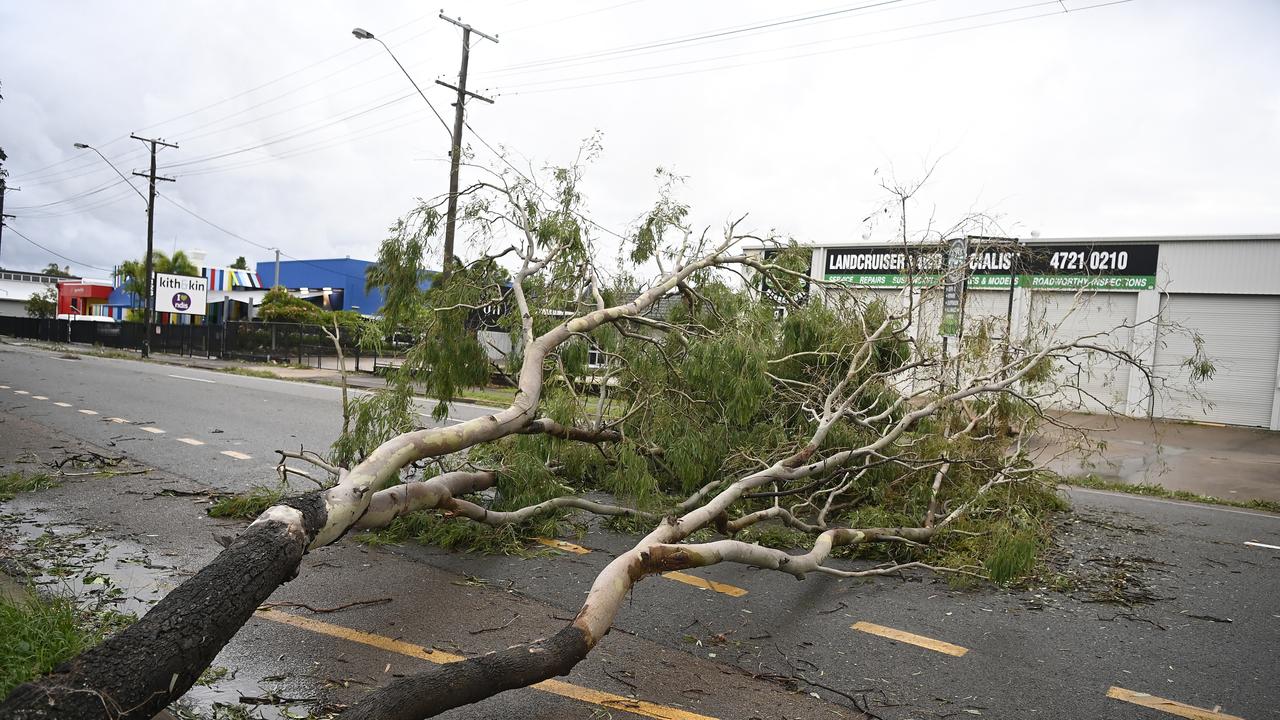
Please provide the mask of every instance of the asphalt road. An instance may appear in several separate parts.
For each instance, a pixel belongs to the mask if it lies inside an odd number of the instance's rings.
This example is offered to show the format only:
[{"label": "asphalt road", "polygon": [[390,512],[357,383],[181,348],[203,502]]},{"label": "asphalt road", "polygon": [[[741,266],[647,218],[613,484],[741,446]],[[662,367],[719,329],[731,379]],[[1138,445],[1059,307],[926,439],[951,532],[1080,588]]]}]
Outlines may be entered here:
[{"label": "asphalt road", "polygon": [[[689,574],[718,584],[714,590],[663,577],[642,581],[620,614],[613,633],[565,680],[573,690],[523,690],[445,715],[451,718],[801,718],[858,717],[855,704],[892,720],[941,717],[1168,718],[1174,705],[1149,710],[1138,692],[1224,714],[1182,712],[1181,717],[1279,718],[1280,696],[1280,515],[1087,491],[1071,491],[1075,512],[1063,519],[1054,565],[1078,580],[1064,589],[955,589],[935,578],[866,581],[813,577],[801,583],[780,573],[723,565]],[[75,438],[128,455],[162,473],[70,484],[16,500],[19,510],[95,526],[114,543],[158,552],[176,571],[198,567],[218,550],[208,536],[219,529],[189,497],[155,497],[157,487],[239,489],[274,478],[275,447],[326,449],[338,427],[337,389],[118,360],[60,360],[54,353],[6,345],[0,348],[0,452],[3,461]],[[418,546],[370,549],[348,540],[310,555],[301,575],[271,598],[331,607],[358,600],[390,598],[389,602],[321,615],[283,606],[250,623],[218,661],[244,670],[231,685],[242,691],[267,677],[285,676],[293,693],[329,693],[342,700],[422,662],[404,642],[443,653],[474,654],[547,635],[573,616],[596,572],[636,539],[600,531],[579,542],[585,552],[547,551],[527,558],[477,556]],[[657,703],[638,715],[600,692]],[[461,405],[454,414],[467,418],[489,410]]]},{"label": "asphalt road", "polygon": [[[6,390],[6,408],[21,409],[24,416],[101,446],[126,451],[149,466],[188,476],[223,490],[239,491],[276,481],[277,449],[297,451],[300,447],[326,453],[341,427],[340,390],[335,387],[245,376],[187,367],[81,355],[74,359],[32,346],[2,345],[0,355],[0,383],[30,394],[22,395]],[[452,418],[467,419],[493,412],[488,408],[458,403],[452,409]],[[435,425],[430,416],[435,403],[421,402],[418,414],[424,426]]]}]

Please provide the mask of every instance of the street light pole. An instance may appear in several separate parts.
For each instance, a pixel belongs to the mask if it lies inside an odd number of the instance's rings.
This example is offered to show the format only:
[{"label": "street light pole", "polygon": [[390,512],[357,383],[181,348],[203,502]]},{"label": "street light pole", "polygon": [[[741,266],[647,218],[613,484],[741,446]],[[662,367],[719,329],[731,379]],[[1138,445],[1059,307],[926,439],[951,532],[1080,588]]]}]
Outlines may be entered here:
[{"label": "street light pole", "polygon": [[456,224],[462,132],[464,125],[465,100],[470,97],[493,104],[494,100],[466,90],[469,61],[470,36],[474,33],[495,43],[499,42],[497,36],[487,34],[457,19],[450,18],[441,13],[438,17],[463,29],[462,56],[458,87],[438,80],[437,84],[456,91],[455,114],[452,130],[385,42],[363,28],[354,28],[351,34],[362,40],[372,39],[380,43],[396,63],[450,134],[451,139],[449,192],[445,235],[442,253],[442,269],[440,281],[445,281],[450,274],[454,256],[454,243]]},{"label": "street light pole", "polygon": [[148,218],[146,255],[144,261],[145,286],[144,315],[144,336],[141,351],[142,357],[149,357],[153,322],[154,295],[153,270],[153,243],[155,184],[156,180],[174,181],[170,178],[156,176],[156,158],[157,146],[177,148],[176,144],[167,143],[157,139],[142,138],[131,135],[132,138],[151,144],[150,172],[146,174],[134,172],[137,176],[149,178],[149,197],[143,195],[119,169],[96,148],[84,143],[75,143],[74,147],[93,151],[117,173],[146,203]]}]

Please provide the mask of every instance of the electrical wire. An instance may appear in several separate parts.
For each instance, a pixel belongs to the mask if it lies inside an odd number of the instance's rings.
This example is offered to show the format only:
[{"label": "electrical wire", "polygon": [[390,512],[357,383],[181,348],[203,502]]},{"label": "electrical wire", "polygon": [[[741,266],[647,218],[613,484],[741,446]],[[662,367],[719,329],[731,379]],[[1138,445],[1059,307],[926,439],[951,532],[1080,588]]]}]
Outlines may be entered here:
[{"label": "electrical wire", "polygon": [[8,223],[3,223],[4,227],[29,243],[52,255],[74,264],[75,265],[105,272],[111,272],[110,270],[78,261],[61,254],[44,246],[31,239]]},{"label": "electrical wire", "polygon": [[191,209],[164,194],[157,192],[157,196],[162,198],[187,214],[231,237],[235,238],[260,249],[272,252],[278,252],[283,256],[292,260],[326,272],[344,276],[350,279],[357,280],[363,283],[365,278],[322,266],[315,263],[297,258],[277,248],[270,247],[254,241],[204,217]]},{"label": "electrical wire", "polygon": [[[876,47],[976,30],[1064,15],[1060,10],[1032,15],[876,42],[798,54],[777,58],[765,58],[753,61],[705,68],[699,68],[626,79],[531,90],[513,90],[505,91],[500,88],[495,92],[503,96],[526,95],[585,89],[640,82],[748,67],[767,63],[788,61]],[[895,31],[990,15],[1017,11],[1047,5],[1058,5],[1057,0],[1046,0],[1036,3],[944,20],[931,21],[893,29]],[[1134,0],[1114,0],[1072,9],[1071,14],[1099,8],[1128,3]],[[788,49],[814,44],[829,42],[824,40],[798,44],[779,49]],[[658,69],[671,66],[665,65],[617,72],[641,72],[647,69]],[[745,55],[759,55],[761,50],[723,57],[730,58]],[[578,78],[567,78],[557,82],[571,82],[577,79],[588,79],[591,75]],[[886,31],[850,36],[857,37]],[[685,66],[692,63],[679,63]]]},{"label": "electrical wire", "polygon": [[18,211],[33,210],[75,201],[104,191],[127,182],[122,178],[90,190],[62,199],[40,204],[23,206],[12,206],[10,209]]},{"label": "electrical wire", "polygon": [[206,156],[163,165],[159,168],[165,170],[189,166],[264,148],[318,131],[398,103],[412,97],[412,92],[335,119],[326,121],[314,128],[292,132],[288,131],[274,136],[264,142]]},{"label": "electrical wire", "polygon": [[40,211],[33,213],[23,213],[21,217],[25,220],[46,220],[85,214],[117,203],[134,195],[130,192],[121,191],[113,195],[101,198],[89,204],[56,212]]},{"label": "electrical wire", "polygon": [[[222,99],[138,129],[134,132],[149,130],[181,120],[248,95],[292,77],[344,55],[356,51],[360,46],[354,45],[248,89]],[[371,61],[377,54],[371,54],[366,58],[352,63],[322,77],[227,116],[220,119],[227,119],[306,88],[365,62]],[[64,169],[49,173],[45,172],[77,159],[74,155],[43,166],[35,168],[17,177],[25,184],[38,184],[33,181],[50,174],[59,175],[73,172],[74,169]],[[386,36],[393,35],[412,25],[436,16],[430,14],[417,17],[380,34]],[[128,133],[95,145],[101,149],[129,138]],[[400,43],[406,43],[437,31],[439,28],[434,27],[406,38]],[[117,162],[126,156],[136,154],[136,150],[111,158]],[[80,169],[87,168],[96,163],[81,164]],[[192,129],[202,129],[211,123],[207,123]],[[393,73],[387,73],[381,77],[390,77]]]},{"label": "electrical wire", "polygon": [[823,20],[871,9],[898,4],[904,0],[878,0],[874,2],[797,16],[784,17],[741,26],[731,26],[685,36],[629,45],[621,47],[535,60],[495,69],[493,74],[558,65],[563,63],[590,60],[692,44],[818,20]]}]

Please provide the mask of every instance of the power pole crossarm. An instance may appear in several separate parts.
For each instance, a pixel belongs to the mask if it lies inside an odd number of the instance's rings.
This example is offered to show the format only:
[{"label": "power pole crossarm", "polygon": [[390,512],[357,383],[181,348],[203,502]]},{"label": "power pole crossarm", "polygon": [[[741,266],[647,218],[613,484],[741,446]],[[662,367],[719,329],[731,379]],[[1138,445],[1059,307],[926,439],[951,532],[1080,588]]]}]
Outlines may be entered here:
[{"label": "power pole crossarm", "polygon": [[179,148],[176,144],[168,143],[158,139],[146,138],[131,135],[130,137],[150,145],[150,163],[149,172],[144,174],[135,171],[133,175],[149,178],[149,193],[147,205],[148,220],[147,225],[147,243],[144,267],[146,294],[144,309],[144,337],[142,347],[142,357],[149,357],[151,338],[153,331],[155,299],[155,291],[153,259],[154,213],[157,180],[175,182],[173,178],[159,177],[156,173],[156,158],[158,147]]},{"label": "power pole crossarm", "polygon": [[457,87],[439,83],[456,91],[455,111],[450,158],[450,179],[446,227],[443,251],[441,281],[445,281],[450,275],[454,257],[454,238],[455,240],[461,152],[461,141],[464,124],[465,103],[468,96],[476,97],[492,104],[492,100],[467,91],[466,87],[468,74],[470,41],[472,32],[494,43],[498,42],[497,36],[484,33],[463,22],[459,19],[450,18],[441,13],[438,17],[463,29],[461,62]]}]

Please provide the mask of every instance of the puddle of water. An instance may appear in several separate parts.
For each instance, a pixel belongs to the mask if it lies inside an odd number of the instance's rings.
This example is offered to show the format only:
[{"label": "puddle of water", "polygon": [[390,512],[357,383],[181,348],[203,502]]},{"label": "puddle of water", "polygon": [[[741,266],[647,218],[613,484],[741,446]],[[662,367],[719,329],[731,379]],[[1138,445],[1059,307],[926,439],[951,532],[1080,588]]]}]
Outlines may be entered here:
[{"label": "puddle of water", "polygon": [[[6,536],[0,544],[31,575],[29,583],[40,591],[75,596],[84,606],[113,610],[139,617],[184,579],[185,573],[174,565],[174,559],[133,542],[105,537],[99,532],[81,525],[63,522],[38,511],[26,508],[0,515],[0,528]],[[215,705],[240,705],[242,697],[263,698],[273,695],[292,698],[313,698],[316,694],[315,687],[299,678],[272,674],[263,670],[259,660],[227,649],[216,658],[211,668],[228,668],[224,675],[189,690],[181,702],[197,710],[202,717],[212,717]],[[272,720],[304,716],[309,704],[299,703],[286,715],[287,706],[249,705],[251,717]],[[26,584],[0,572],[0,597],[14,592],[16,597],[29,596]]]},{"label": "puddle of water", "polygon": [[38,570],[30,583],[43,590],[73,595],[91,604],[96,602],[120,612],[141,616],[181,580],[173,578],[175,570],[141,546],[117,540],[106,540],[91,529],[26,512],[17,516],[8,516],[5,527],[14,533],[28,563],[34,564]]}]

